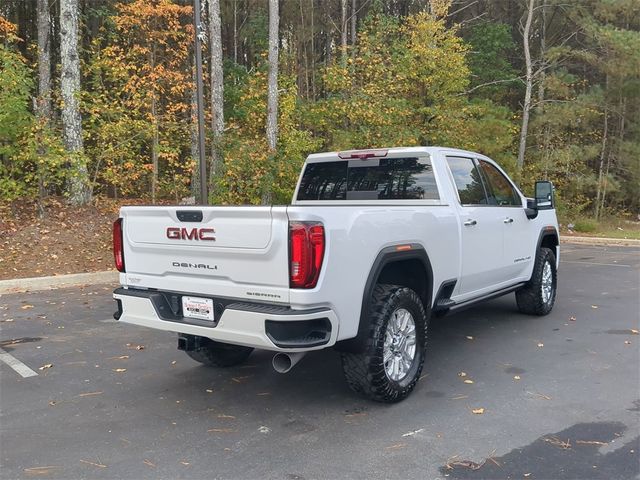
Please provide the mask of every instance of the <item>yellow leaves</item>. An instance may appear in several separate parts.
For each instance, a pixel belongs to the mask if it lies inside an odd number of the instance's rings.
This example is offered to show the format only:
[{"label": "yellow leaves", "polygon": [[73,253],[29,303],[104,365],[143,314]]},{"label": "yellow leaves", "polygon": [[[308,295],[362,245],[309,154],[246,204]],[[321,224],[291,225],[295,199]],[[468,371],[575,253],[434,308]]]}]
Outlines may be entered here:
[{"label": "yellow leaves", "polygon": [[484,414],[485,410],[484,408],[480,407],[481,408],[476,408],[471,410],[473,414],[479,415]]}]

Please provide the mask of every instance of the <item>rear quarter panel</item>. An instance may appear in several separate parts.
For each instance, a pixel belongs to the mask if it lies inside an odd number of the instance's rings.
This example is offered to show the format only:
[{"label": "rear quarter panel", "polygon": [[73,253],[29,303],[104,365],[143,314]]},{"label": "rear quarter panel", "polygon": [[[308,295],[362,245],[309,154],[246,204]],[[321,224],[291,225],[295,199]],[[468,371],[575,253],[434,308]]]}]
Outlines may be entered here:
[{"label": "rear quarter panel", "polygon": [[459,238],[457,216],[449,205],[380,205],[365,206],[337,205],[290,206],[287,213],[290,221],[319,221],[324,224],[326,240],[324,261],[317,287],[309,290],[291,289],[289,298],[292,308],[307,308],[311,306],[324,306],[334,309],[340,320],[339,340],[351,338],[357,334],[365,283],[376,258],[381,250],[390,246],[413,243],[422,245],[429,256],[433,272],[433,297],[443,281],[457,278],[460,267],[458,249]]}]

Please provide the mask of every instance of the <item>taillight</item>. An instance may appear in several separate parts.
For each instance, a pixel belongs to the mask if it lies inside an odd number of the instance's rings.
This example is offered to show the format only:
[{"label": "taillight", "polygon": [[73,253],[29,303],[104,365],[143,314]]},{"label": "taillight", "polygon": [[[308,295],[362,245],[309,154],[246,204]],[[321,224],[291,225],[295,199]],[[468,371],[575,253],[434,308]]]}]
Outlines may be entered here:
[{"label": "taillight", "polygon": [[322,224],[317,222],[291,222],[289,226],[290,242],[290,287],[310,289],[316,286],[319,276],[323,260],[325,245],[324,228]]},{"label": "taillight", "polygon": [[122,218],[119,218],[114,222],[113,227],[113,250],[116,269],[121,272],[125,272],[123,245]]}]

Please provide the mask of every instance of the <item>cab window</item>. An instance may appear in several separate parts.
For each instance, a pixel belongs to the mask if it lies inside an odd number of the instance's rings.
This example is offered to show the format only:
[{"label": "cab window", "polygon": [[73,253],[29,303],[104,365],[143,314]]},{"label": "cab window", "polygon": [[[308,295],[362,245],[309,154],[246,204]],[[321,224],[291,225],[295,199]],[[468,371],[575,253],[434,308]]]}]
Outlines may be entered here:
[{"label": "cab window", "polygon": [[502,206],[522,206],[522,200],[506,177],[493,165],[483,160],[479,160],[479,164],[487,184],[488,204]]}]

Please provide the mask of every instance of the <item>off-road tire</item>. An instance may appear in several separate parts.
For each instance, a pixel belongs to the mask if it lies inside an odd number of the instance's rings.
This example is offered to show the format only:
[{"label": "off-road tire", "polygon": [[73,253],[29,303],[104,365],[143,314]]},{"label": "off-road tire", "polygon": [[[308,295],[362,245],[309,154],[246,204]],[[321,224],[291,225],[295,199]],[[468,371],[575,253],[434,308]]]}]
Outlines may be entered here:
[{"label": "off-road tire", "polygon": [[[516,300],[519,311],[525,314],[542,316],[550,313],[553,308],[555,301],[557,289],[557,282],[556,259],[552,249],[542,247],[538,250],[535,261],[532,276],[528,283],[520,289],[516,291]],[[549,300],[545,301],[543,295],[543,275],[544,267],[548,263],[551,269],[552,281],[552,291]]]},{"label": "off-road tire", "polygon": [[187,355],[194,360],[206,366],[219,367],[229,367],[244,363],[252,352],[253,348],[235,345],[227,344],[210,340],[207,344],[191,351],[186,351]]},{"label": "off-road tire", "polygon": [[[419,379],[424,364],[428,322],[427,314],[420,298],[414,291],[408,288],[394,285],[377,285],[372,296],[370,315],[370,327],[366,341],[366,345],[362,353],[342,353],[342,363],[344,375],[350,388],[354,391],[376,401],[388,403],[398,402],[406,398],[414,388]],[[414,319],[416,334],[416,350],[412,365],[405,377],[397,381],[391,380],[385,371],[383,359],[383,352],[386,332],[389,320],[394,312],[400,308],[407,309]]]}]

